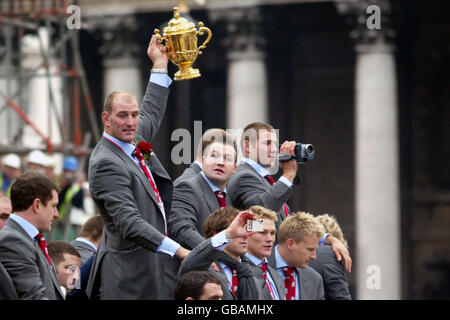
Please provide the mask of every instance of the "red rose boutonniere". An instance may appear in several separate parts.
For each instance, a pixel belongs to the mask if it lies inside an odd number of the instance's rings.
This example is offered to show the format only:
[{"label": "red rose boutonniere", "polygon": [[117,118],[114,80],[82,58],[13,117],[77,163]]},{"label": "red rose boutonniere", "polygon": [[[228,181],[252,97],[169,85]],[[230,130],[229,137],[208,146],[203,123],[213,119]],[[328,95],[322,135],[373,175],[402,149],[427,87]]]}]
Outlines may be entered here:
[{"label": "red rose boutonniere", "polygon": [[149,160],[150,156],[152,152],[152,144],[149,143],[144,141],[140,141],[137,145],[138,150],[139,149],[143,156],[145,160]]}]

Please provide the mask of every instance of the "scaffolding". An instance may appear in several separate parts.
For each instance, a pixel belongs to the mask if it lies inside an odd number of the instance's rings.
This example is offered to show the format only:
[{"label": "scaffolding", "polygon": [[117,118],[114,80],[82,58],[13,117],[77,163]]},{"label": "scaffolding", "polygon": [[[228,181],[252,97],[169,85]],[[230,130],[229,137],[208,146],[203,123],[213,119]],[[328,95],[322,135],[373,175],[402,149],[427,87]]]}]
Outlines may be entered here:
[{"label": "scaffolding", "polygon": [[[0,156],[11,152],[23,157],[33,150],[39,149],[49,155],[58,154],[61,160],[64,156],[72,155],[80,159],[76,180],[80,182],[91,151],[91,144],[98,141],[100,134],[79,48],[79,30],[70,30],[66,22],[69,15],[67,11],[68,6],[77,5],[77,1],[53,0],[0,0],[0,126],[1,132]],[[52,231],[48,235],[50,240],[63,240],[70,241],[77,232],[76,227],[69,222],[68,215],[58,220],[56,231],[63,232],[57,239]],[[88,125],[82,131],[82,113],[87,116]],[[31,57],[25,45],[28,41],[34,45]],[[32,146],[27,139],[30,135],[40,147]],[[56,90],[53,84],[56,78],[58,85]],[[28,62],[32,60],[32,68]],[[37,91],[38,95],[31,95]],[[26,131],[29,136],[24,135]]]},{"label": "scaffolding", "polygon": [[[77,1],[55,0],[2,0],[0,4],[0,80],[3,84],[0,88],[0,120],[9,109],[8,114],[15,113],[22,121],[15,131],[8,116],[5,121],[7,136],[7,142],[0,146],[0,155],[12,152],[21,155],[27,154],[32,149],[20,142],[24,127],[29,125],[45,144],[41,149],[49,154],[60,153],[67,155],[71,154],[80,158],[81,165],[90,153],[90,148],[91,139],[98,141],[100,134],[95,115],[94,108],[81,58],[79,46],[79,30],[69,30],[66,24],[68,6],[77,4]],[[52,141],[52,132],[50,124],[46,130],[30,116],[29,111],[33,109],[22,102],[32,81],[38,78],[47,80],[47,92],[49,100],[47,124],[51,123],[51,118],[56,120],[61,143],[56,145]],[[24,37],[31,34],[35,35],[39,42],[39,49],[41,62],[35,67],[31,69],[23,65],[24,52],[21,44]],[[62,97],[60,102],[54,97],[61,92],[56,92],[51,82],[55,77],[61,79]],[[84,111],[88,114],[89,130],[82,134],[80,114]],[[43,36],[42,29],[47,31]],[[50,66],[56,66],[56,70]]]}]

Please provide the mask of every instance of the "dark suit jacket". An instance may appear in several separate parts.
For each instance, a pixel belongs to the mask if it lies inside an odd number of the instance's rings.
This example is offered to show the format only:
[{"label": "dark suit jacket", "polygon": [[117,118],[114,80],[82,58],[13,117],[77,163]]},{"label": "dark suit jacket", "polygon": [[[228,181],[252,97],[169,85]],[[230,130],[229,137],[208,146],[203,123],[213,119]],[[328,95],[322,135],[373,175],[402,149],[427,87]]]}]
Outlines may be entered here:
[{"label": "dark suit jacket", "polygon": [[[201,173],[195,176],[184,180],[174,187],[171,214],[169,220],[169,233],[172,238],[183,246],[189,249],[193,249],[205,239],[203,231],[203,224],[209,215],[216,210],[221,209],[216,196]],[[229,206],[233,206],[228,195],[225,202]]]},{"label": "dark suit jacket", "polygon": [[[278,218],[276,225],[277,229],[279,225],[286,217],[284,210],[283,205],[289,198],[294,187],[289,187],[281,181],[277,181],[273,186],[264,178],[259,175],[249,164],[242,162],[236,171],[231,177],[227,185],[227,190],[232,202],[236,208],[243,210],[247,209],[252,206],[257,205],[264,207],[277,212]],[[291,210],[288,208],[289,214]]]},{"label": "dark suit jacket", "polygon": [[[285,300],[286,298],[286,290],[284,282],[284,280],[278,272],[272,267],[268,264],[267,267],[267,272],[271,275],[272,279],[275,284],[276,289],[279,296],[280,300]],[[260,272],[261,272],[262,275],[262,271],[260,267],[256,265],[250,260],[249,261],[250,264],[254,270],[255,273]],[[271,300],[273,299],[269,291],[266,290],[263,292],[264,300]]]},{"label": "dark suit jacket", "polygon": [[[324,288],[322,278],[315,270],[308,266],[305,268],[296,268],[298,277],[300,296],[300,300],[324,300]],[[274,252],[269,259],[269,265],[273,267],[276,272],[276,260]]]},{"label": "dark suit jacket", "polygon": [[84,264],[90,257],[96,253],[96,251],[93,247],[86,243],[81,241],[75,240],[74,239],[71,243],[77,250],[79,253],[81,257],[81,265],[85,265]]},{"label": "dark suit jacket", "polygon": [[202,171],[200,166],[197,164],[198,163],[192,162],[190,166],[184,170],[182,174],[173,182],[175,188],[180,182],[191,178],[195,176]]},{"label": "dark suit jacket", "polygon": [[[171,257],[155,252],[165,237],[165,222],[152,187],[141,168],[117,146],[103,137],[91,154],[89,166],[89,179],[90,191],[104,221],[104,230],[100,246],[94,260],[86,292],[91,299],[96,296],[98,287],[101,299],[161,299],[167,296],[164,280],[164,269]],[[138,138],[150,142],[156,133],[165,112],[169,89],[149,82],[140,110]],[[167,219],[170,215],[170,211],[173,185],[169,176],[153,152],[147,162],[163,200]]]},{"label": "dark suit jacket", "polygon": [[50,266],[45,256],[34,241],[19,224],[12,219],[8,219],[7,223],[0,232],[0,261],[8,273],[14,285],[18,299],[35,300],[62,300],[63,297],[53,264]]},{"label": "dark suit jacket", "polygon": [[[216,261],[221,251],[215,249],[212,245],[210,239],[206,239],[189,253],[189,255],[182,261],[178,276],[180,277],[186,273],[193,270],[202,271],[208,271],[216,275],[219,279],[221,283],[223,294],[223,300],[236,300],[236,296],[230,291],[228,278],[223,270],[217,262],[220,271],[217,271],[211,267],[211,263]],[[261,270],[250,269],[251,275],[247,284],[249,286],[246,291],[247,294],[240,300],[263,300],[268,297],[265,294],[265,282]],[[243,257],[240,259],[246,263],[250,264],[247,258]],[[239,282],[239,286],[243,283]]]},{"label": "dark suit jacket", "polygon": [[322,276],[324,284],[325,294],[325,298],[328,300],[351,300],[351,297],[345,272],[345,268],[343,260],[338,262],[334,253],[329,245],[318,246],[316,252],[317,258],[309,263],[309,266],[318,272]]},{"label": "dark suit jacket", "polygon": [[[216,210],[221,209],[215,194],[204,178],[202,174],[197,174],[189,179],[182,179],[174,188],[171,213],[168,224],[169,232],[169,236],[180,244],[185,248],[192,249],[205,240],[203,229],[203,225],[209,214]],[[178,271],[181,261],[175,257],[170,263],[165,273],[168,291],[174,290],[176,284]],[[226,202],[228,206],[232,205],[228,197],[226,197]]]},{"label": "dark suit jacket", "polygon": [[18,297],[13,283],[9,275],[6,270],[3,266],[4,265],[0,263],[0,301],[3,300],[14,300],[18,299]]}]

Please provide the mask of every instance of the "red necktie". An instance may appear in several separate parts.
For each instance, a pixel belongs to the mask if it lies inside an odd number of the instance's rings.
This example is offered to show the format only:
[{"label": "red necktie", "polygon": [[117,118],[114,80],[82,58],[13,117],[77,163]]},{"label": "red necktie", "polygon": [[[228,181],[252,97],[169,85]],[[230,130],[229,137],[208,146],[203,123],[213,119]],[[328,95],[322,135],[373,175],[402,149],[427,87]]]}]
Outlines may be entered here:
[{"label": "red necktie", "polygon": [[40,233],[38,233],[38,234],[35,238],[37,241],[39,247],[42,252],[43,252],[47,259],[50,265],[52,264],[50,258],[48,254],[47,244],[46,243],[45,237]]},{"label": "red necktie", "polygon": [[133,152],[133,156],[135,156],[138,160],[141,168],[145,174],[149,181],[156,195],[157,200],[158,202],[162,202],[160,194],[149,172],[143,156],[139,148],[135,148],[135,150]]},{"label": "red necktie", "polygon": [[295,268],[293,267],[283,267],[283,271],[286,277],[285,280],[286,296],[286,300],[295,300],[296,288],[296,283],[295,279],[293,275]]},{"label": "red necktie", "polygon": [[222,191],[216,191],[215,194],[219,203],[220,208],[222,208],[226,207],[226,199],[225,201],[226,194]]},{"label": "red necktie", "polygon": [[[272,176],[268,175],[264,176],[264,177],[272,186],[275,182],[275,181]],[[288,209],[285,202],[284,204],[283,202],[283,207],[285,214],[285,215],[287,218],[289,214]]]},{"label": "red necktie", "polygon": [[236,269],[232,268],[231,267],[232,275],[232,283],[231,288],[234,295],[236,296],[238,287],[238,278]]},{"label": "red necktie", "polygon": [[266,283],[266,287],[274,300],[276,299],[276,296],[274,295],[273,290],[270,284],[270,282],[267,277],[267,263],[265,262],[260,266],[262,273],[263,271],[263,276]]},{"label": "red necktie", "polygon": [[132,154],[134,156],[138,159],[140,167],[142,169],[151,185],[152,188],[155,194],[161,210],[162,212],[165,224],[165,233],[166,237],[168,235],[167,230],[166,218],[164,210],[164,205],[158,189],[151,176],[142,154],[140,150],[136,147]]},{"label": "red necktie", "polygon": [[267,277],[267,264],[265,263],[263,263],[260,267],[263,273],[264,279],[265,281]]}]

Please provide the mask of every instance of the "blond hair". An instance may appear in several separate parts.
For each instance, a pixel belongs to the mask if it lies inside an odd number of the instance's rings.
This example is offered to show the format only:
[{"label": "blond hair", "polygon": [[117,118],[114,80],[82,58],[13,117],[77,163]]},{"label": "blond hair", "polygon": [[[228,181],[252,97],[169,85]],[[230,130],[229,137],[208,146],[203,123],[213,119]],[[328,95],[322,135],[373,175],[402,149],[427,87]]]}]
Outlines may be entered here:
[{"label": "blond hair", "polygon": [[253,206],[248,209],[248,211],[249,211],[255,215],[257,219],[264,219],[266,218],[275,222],[277,222],[278,218],[276,213],[273,211],[269,209],[265,208],[261,206]]},{"label": "blond hair", "polygon": [[279,244],[283,244],[290,238],[294,239],[297,243],[303,240],[304,236],[309,235],[315,236],[320,239],[324,236],[325,230],[321,223],[316,219],[310,213],[302,212],[298,212],[291,215],[284,220],[281,224],[279,228],[278,234]]},{"label": "blond hair", "polygon": [[336,238],[343,243],[346,248],[348,248],[348,244],[343,235],[343,233],[335,217],[327,214],[321,214],[323,215],[316,216],[316,218],[323,226],[326,232],[327,233]]}]

